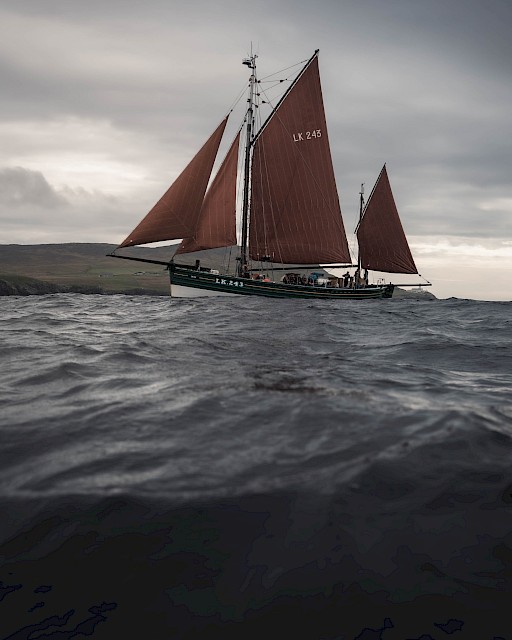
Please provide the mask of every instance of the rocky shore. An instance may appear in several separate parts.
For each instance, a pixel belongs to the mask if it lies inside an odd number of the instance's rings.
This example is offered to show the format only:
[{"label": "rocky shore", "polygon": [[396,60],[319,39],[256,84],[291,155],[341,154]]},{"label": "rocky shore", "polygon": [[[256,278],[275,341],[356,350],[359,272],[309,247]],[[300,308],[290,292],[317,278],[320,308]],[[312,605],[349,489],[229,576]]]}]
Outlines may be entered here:
[{"label": "rocky shore", "polygon": [[159,291],[148,290],[144,289],[130,289],[114,292],[105,290],[98,286],[76,285],[60,285],[31,278],[18,276],[0,275],[0,296],[16,296],[43,295],[61,293],[93,294],[100,295],[112,295],[115,293],[129,295],[167,295]]}]

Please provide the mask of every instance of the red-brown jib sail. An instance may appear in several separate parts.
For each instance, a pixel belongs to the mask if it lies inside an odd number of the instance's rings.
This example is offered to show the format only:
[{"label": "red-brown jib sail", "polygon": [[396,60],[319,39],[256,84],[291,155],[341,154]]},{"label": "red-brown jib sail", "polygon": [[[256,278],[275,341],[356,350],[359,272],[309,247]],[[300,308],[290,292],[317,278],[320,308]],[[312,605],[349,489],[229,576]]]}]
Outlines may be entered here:
[{"label": "red-brown jib sail", "polygon": [[359,244],[361,264],[362,268],[391,273],[416,274],[418,273],[403,229],[392,193],[385,164],[384,165],[364,210],[362,218],[356,231]]},{"label": "red-brown jib sail", "polygon": [[274,262],[297,264],[351,262],[335,181],[327,131],[318,67],[318,58],[316,54],[274,113],[255,141],[252,164],[252,191],[249,234],[249,253],[251,260],[270,259]]},{"label": "red-brown jib sail", "polygon": [[219,125],[212,135],[167,191],[126,239],[120,244],[118,248],[160,241],[185,238],[194,235],[203,200],[218,149],[228,118],[227,116]]},{"label": "red-brown jib sail", "polygon": [[237,169],[240,133],[238,133],[229,150],[217,174],[205,196],[194,235],[183,240],[176,254],[185,253],[221,247],[236,245],[237,241],[236,234],[236,189]]}]

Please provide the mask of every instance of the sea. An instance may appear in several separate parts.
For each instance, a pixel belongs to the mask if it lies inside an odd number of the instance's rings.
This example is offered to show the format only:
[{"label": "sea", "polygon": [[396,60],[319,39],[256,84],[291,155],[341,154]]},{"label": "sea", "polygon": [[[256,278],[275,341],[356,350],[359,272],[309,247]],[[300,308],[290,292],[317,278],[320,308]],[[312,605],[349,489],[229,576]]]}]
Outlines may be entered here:
[{"label": "sea", "polygon": [[462,300],[303,301],[242,297],[182,300],[148,296],[57,294],[0,299],[0,640],[177,640],[181,639],[400,640],[512,640],[512,303]]}]

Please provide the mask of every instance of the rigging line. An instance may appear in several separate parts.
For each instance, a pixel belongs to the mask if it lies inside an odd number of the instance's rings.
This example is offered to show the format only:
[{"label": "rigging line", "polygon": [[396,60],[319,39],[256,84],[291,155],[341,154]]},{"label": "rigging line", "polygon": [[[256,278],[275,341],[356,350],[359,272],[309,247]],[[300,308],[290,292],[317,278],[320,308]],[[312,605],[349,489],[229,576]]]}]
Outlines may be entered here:
[{"label": "rigging line", "polygon": [[[261,96],[259,92],[256,92],[255,99],[255,104],[258,105],[254,115],[255,119],[254,125],[259,125],[254,127],[254,131],[259,131],[262,125],[262,118],[263,120],[262,111],[262,105],[266,103],[261,100]],[[255,135],[253,132],[253,137]]]},{"label": "rigging line", "polygon": [[247,82],[246,84],[245,82],[244,87],[232,104],[228,111],[228,114],[232,113],[235,108],[241,100],[245,94],[247,90]]},{"label": "rigging line", "polygon": [[245,126],[247,117],[247,113],[241,125],[240,133],[241,132],[237,163],[236,201],[236,228],[237,242],[241,234],[243,197],[243,181],[244,177],[243,172],[244,152],[243,152],[246,146],[246,131]]},{"label": "rigging line", "polygon": [[308,58],[304,60],[296,63],[266,76],[260,79],[260,82],[268,80],[266,79],[276,75],[284,72],[294,68],[300,65],[304,65],[308,62]]},{"label": "rigging line", "polygon": [[230,266],[231,262],[232,251],[233,247],[229,247],[224,248],[229,250],[224,252],[223,265],[223,270],[225,273],[229,273]]},{"label": "rigging line", "polygon": [[[354,232],[346,233],[347,237],[347,241],[349,248],[350,255],[353,257],[353,261],[357,261],[355,257],[357,256],[359,250],[357,237]],[[356,210],[354,214],[353,212],[350,217],[351,218],[350,229],[354,229],[358,223],[359,219],[359,210]],[[348,214],[345,218],[348,219]],[[347,222],[347,229],[348,227],[348,220]]]},{"label": "rigging line", "polygon": [[271,113],[276,109],[275,104],[279,104],[281,97],[287,92],[289,87],[285,87],[284,91],[280,91],[278,95],[274,98],[269,96],[269,92],[273,89],[280,85],[274,85],[265,89],[261,89],[260,93],[266,98],[261,103],[269,106]]},{"label": "rigging line", "polygon": [[296,78],[293,77],[287,77],[278,79],[263,80],[259,80],[258,83],[261,84],[268,84],[273,83],[275,87],[276,86],[285,82],[292,81]]},{"label": "rigging line", "polygon": [[358,246],[357,239],[354,237],[349,241],[347,237],[347,243],[349,247],[349,251],[352,259],[353,262],[354,260],[354,256],[356,256],[358,251]]},{"label": "rigging line", "polygon": [[276,81],[274,80],[269,80],[268,83],[272,83],[272,86],[268,87],[267,88],[267,89],[271,89],[277,86],[279,86],[287,82],[291,82],[295,79],[293,78],[284,78]]},{"label": "rigging line", "polygon": [[[276,87],[280,87],[284,82],[294,82],[295,78],[287,79],[281,81],[270,86],[265,88],[261,88],[259,93],[264,94],[267,99],[267,105],[268,103],[273,110],[275,108],[271,101],[272,99],[268,97],[268,92],[269,92]],[[281,97],[288,89],[287,87],[280,95],[276,97],[276,100],[279,101]]]},{"label": "rigging line", "polygon": [[[278,220],[273,202],[274,202],[273,198],[269,198],[269,203],[270,215],[274,231],[274,242],[277,248],[278,260],[283,265],[282,244],[278,233],[276,233],[278,226],[277,224]],[[261,184],[263,184],[263,180],[265,179],[267,191],[270,195],[271,190],[270,185],[270,181],[268,169],[266,145],[265,139],[263,137],[263,144],[261,141],[262,151],[260,155],[260,168]],[[266,216],[262,216],[264,220],[263,225],[265,248],[265,252],[268,253],[268,231],[266,222]],[[260,187],[262,192],[264,188]],[[262,169],[263,165],[264,171]]]},{"label": "rigging line", "polygon": [[288,90],[289,86],[294,82],[295,78],[288,79],[282,80],[278,83],[274,83],[270,86],[266,87],[259,87],[259,94],[263,94],[267,100],[262,102],[269,105],[273,109],[275,108],[273,104],[273,98],[269,97],[270,92],[277,88],[277,94],[275,99],[277,103],[280,99]]},{"label": "rigging line", "polygon": [[[260,164],[260,175],[262,178],[262,185],[264,180],[265,180],[268,193],[270,193],[270,182],[265,148],[259,158]],[[274,202],[273,198],[269,198],[270,214],[274,230],[275,240],[275,244],[277,245],[278,253],[278,257],[282,260],[282,255],[279,236],[276,232],[277,225],[276,222],[276,217],[274,213],[275,209],[273,204]],[[266,223],[266,217],[264,214],[263,219],[263,229],[265,253],[266,255],[270,255],[268,247],[269,246],[268,235],[268,226]],[[263,192],[263,187],[261,187],[261,191]],[[262,164],[264,170],[262,172]],[[263,200],[262,203],[264,207]]]},{"label": "rigging line", "polygon": [[[251,222],[250,230],[252,230],[253,235],[257,234],[259,238],[263,235],[264,250],[266,254],[267,252],[266,216],[265,218],[266,202],[261,198],[260,206],[263,214],[260,219],[254,218]],[[257,173],[258,177],[258,186],[261,193],[263,193],[264,173],[262,169],[262,159],[260,156],[258,159]],[[253,187],[257,184],[254,178],[254,174],[255,160],[253,154],[253,169],[252,173]],[[261,228],[263,230],[263,234],[259,233]],[[260,243],[258,243],[258,250],[260,247]]]}]

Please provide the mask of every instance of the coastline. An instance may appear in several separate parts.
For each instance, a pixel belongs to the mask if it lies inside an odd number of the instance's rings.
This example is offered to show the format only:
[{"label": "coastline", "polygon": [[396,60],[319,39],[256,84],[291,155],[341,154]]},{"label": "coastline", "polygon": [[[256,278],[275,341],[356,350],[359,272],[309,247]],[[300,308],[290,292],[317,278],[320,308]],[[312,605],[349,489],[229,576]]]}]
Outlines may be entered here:
[{"label": "coastline", "polygon": [[[66,243],[39,245],[0,245],[0,296],[12,295],[19,296],[71,293],[105,295],[130,295],[169,296],[169,277],[167,271],[154,265],[141,270],[140,263],[122,260],[114,260],[109,255],[117,247],[102,243]],[[124,253],[137,257],[169,261],[178,245],[155,248],[129,248]],[[225,269],[225,250],[221,249],[189,254],[190,261],[207,260],[210,267],[221,270]],[[435,295],[423,289],[406,290],[396,287],[393,298],[436,300]]]},{"label": "coastline", "polygon": [[19,296],[42,295],[66,293],[93,295],[137,295],[160,296],[168,295],[168,293],[150,289],[138,288],[115,291],[108,291],[98,286],[92,286],[76,284],[65,285],[61,285],[48,282],[29,277],[10,274],[0,274],[0,296]]},{"label": "coastline", "polygon": [[[92,295],[127,295],[168,296],[169,292],[157,291],[152,289],[140,288],[113,291],[106,290],[98,286],[74,284],[62,285],[52,283],[25,276],[21,276],[12,274],[0,274],[0,296],[19,296],[42,295],[65,293]],[[403,298],[421,300],[438,300],[435,296],[429,292],[423,290],[408,291],[396,287],[393,298],[398,299]]]}]

